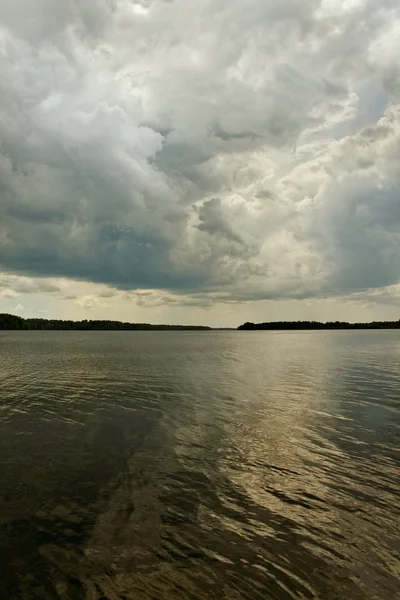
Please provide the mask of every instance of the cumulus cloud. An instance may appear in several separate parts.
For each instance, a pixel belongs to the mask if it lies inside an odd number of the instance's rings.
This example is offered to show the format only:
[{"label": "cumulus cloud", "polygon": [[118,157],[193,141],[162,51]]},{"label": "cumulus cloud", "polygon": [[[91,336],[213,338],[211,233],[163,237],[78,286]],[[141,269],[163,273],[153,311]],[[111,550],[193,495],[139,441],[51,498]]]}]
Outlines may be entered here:
[{"label": "cumulus cloud", "polygon": [[399,4],[394,0],[215,0],[186,0],[137,2],[93,0],[63,2],[16,0],[0,3],[0,267],[20,280],[13,285],[0,283],[1,293],[56,292],[62,277],[105,284],[113,289],[77,298],[78,305],[89,309],[121,290],[135,291],[138,304],[208,303],[269,298],[305,298],[358,293],[368,289],[396,285],[400,279],[400,226],[399,179],[400,131]]},{"label": "cumulus cloud", "polygon": [[7,298],[11,298],[19,296],[21,294],[30,294],[51,293],[59,291],[64,283],[52,279],[44,278],[33,278],[24,276],[20,276],[4,273],[0,274],[0,295]]},{"label": "cumulus cloud", "polygon": [[76,304],[81,308],[88,309],[97,308],[99,307],[104,308],[109,306],[109,304],[100,300],[99,298],[94,295],[89,294],[76,299]]},{"label": "cumulus cloud", "polygon": [[0,290],[0,297],[6,299],[13,299],[18,297],[18,294],[11,289],[7,288],[4,288]]}]

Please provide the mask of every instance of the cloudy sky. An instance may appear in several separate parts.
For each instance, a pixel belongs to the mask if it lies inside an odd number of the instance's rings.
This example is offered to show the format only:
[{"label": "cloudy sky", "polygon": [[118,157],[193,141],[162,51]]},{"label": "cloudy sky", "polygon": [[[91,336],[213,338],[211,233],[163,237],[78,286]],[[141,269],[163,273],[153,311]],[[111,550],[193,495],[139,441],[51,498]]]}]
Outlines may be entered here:
[{"label": "cloudy sky", "polygon": [[244,320],[308,319],[400,319],[400,5],[398,0],[17,0],[0,0],[0,311],[29,316],[65,318],[103,318],[139,321],[238,326]]}]

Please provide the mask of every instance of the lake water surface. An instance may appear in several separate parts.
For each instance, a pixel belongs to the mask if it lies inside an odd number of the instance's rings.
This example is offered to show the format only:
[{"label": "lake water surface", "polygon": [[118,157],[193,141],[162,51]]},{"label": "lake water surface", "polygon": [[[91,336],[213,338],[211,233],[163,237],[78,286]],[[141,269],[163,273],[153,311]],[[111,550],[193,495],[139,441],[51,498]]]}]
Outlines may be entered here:
[{"label": "lake water surface", "polygon": [[400,331],[260,332],[0,332],[0,600],[61,599],[113,600],[212,599],[245,599],[394,600],[400,597]]}]

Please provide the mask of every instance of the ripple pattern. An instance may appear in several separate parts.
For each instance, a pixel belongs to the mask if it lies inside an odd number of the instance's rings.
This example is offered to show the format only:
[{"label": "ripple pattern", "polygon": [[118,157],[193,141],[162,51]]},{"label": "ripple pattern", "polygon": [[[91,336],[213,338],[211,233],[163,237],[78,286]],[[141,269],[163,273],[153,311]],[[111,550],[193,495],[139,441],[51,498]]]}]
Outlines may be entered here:
[{"label": "ripple pattern", "polygon": [[206,599],[400,600],[400,332],[390,331],[275,332],[0,332],[0,523],[1,599],[121,600]]}]

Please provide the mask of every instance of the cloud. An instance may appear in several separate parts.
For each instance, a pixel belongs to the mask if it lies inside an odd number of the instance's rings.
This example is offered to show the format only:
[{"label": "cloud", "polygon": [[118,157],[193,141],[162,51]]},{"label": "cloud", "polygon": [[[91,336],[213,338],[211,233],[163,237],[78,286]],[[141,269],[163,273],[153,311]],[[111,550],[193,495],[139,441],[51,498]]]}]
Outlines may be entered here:
[{"label": "cloud", "polygon": [[374,304],[394,306],[398,307],[400,303],[400,284],[396,285],[393,285],[381,288],[373,288],[360,292],[351,294],[351,296],[341,298],[344,301],[358,302],[366,305]]},{"label": "cloud", "polygon": [[6,299],[14,299],[18,297],[18,294],[11,289],[5,288],[0,290],[0,297]]},{"label": "cloud", "polygon": [[76,304],[81,308],[87,309],[91,309],[96,307],[100,307],[104,308],[109,306],[109,304],[100,300],[100,299],[93,295],[86,295],[76,299]]},{"label": "cloud", "polygon": [[142,308],[169,307],[188,307],[208,309],[220,302],[231,302],[230,296],[222,293],[192,293],[187,295],[181,294],[174,294],[164,290],[138,290],[134,292],[126,294],[125,299],[131,300],[135,300],[136,304]]},{"label": "cloud", "polygon": [[399,52],[400,8],[395,0],[323,0],[250,0],[115,2],[85,0],[81,3],[19,0],[0,4],[0,141],[0,267],[16,280],[0,280],[1,294],[59,292],[61,277],[110,285],[98,295],[78,296],[77,305],[90,309],[122,291],[136,291],[137,303],[188,303],[241,302],[254,299],[328,297],[395,285],[400,281],[400,229],[398,160],[400,148],[400,87]]},{"label": "cloud", "polygon": [[101,298],[111,298],[119,294],[118,293],[115,289],[106,288],[100,292],[99,291],[98,297]]},{"label": "cloud", "polygon": [[51,293],[60,291],[62,283],[51,279],[43,278],[33,278],[29,277],[12,275],[5,273],[0,273],[0,295],[7,298],[11,298],[19,296],[21,294],[30,294]]}]

